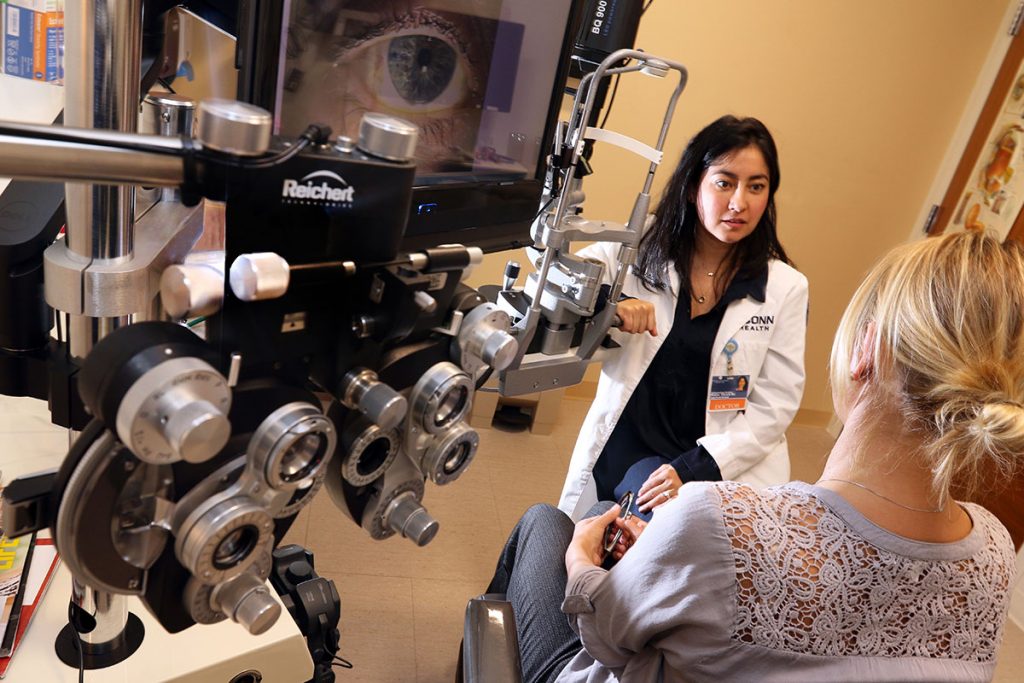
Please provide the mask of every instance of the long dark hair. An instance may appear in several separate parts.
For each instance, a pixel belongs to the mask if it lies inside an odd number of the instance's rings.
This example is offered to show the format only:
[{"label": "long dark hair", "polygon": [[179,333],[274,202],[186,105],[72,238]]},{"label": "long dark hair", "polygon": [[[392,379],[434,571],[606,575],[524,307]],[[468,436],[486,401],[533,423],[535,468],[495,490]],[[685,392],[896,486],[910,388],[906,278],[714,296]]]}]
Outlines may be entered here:
[{"label": "long dark hair", "polygon": [[669,262],[673,262],[680,275],[682,293],[688,293],[690,288],[689,276],[699,222],[695,199],[704,173],[709,167],[741,149],[754,145],[761,151],[769,171],[769,193],[767,206],[760,221],[751,234],[736,244],[730,255],[725,271],[741,278],[761,271],[770,259],[775,258],[786,263],[790,261],[777,237],[775,195],[780,183],[780,172],[776,147],[773,138],[763,123],[754,118],[740,118],[728,115],[716,120],[697,133],[689,142],[676,169],[666,187],[656,210],[654,223],[642,239],[638,261],[634,269],[649,291],[666,289]]}]

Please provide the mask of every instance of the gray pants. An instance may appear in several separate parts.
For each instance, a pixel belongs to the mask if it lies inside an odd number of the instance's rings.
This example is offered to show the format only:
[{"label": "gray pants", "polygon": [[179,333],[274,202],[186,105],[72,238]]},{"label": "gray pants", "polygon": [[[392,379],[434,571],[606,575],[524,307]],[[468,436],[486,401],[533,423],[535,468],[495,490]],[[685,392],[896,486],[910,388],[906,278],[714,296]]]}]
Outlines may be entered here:
[{"label": "gray pants", "polygon": [[[567,581],[564,556],[573,534],[574,524],[568,516],[551,505],[539,504],[528,509],[511,533],[500,556],[494,577],[486,592],[504,593],[513,606],[525,683],[550,683],[582,648],[581,640],[568,624],[567,617],[561,612]],[[587,515],[600,514],[609,508],[610,502],[597,504]]]}]

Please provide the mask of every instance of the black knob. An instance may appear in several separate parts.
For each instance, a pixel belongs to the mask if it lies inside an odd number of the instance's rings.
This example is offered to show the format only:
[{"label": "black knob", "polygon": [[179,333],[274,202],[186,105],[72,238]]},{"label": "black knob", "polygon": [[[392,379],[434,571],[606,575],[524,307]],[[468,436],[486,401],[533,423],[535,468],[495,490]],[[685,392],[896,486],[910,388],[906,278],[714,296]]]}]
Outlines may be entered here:
[{"label": "black knob", "polygon": [[313,569],[309,563],[303,560],[300,560],[290,563],[286,571],[286,576],[290,582],[296,585],[311,578],[313,573]]}]

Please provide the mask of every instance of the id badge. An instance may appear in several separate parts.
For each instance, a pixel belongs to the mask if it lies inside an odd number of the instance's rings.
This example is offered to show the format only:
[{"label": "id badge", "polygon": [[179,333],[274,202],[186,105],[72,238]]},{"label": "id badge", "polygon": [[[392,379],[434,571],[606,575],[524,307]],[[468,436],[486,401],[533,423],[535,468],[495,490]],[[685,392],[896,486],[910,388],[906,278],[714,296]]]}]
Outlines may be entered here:
[{"label": "id badge", "polygon": [[708,412],[745,411],[749,389],[749,375],[725,375],[723,376],[711,376],[711,389],[708,406]]}]

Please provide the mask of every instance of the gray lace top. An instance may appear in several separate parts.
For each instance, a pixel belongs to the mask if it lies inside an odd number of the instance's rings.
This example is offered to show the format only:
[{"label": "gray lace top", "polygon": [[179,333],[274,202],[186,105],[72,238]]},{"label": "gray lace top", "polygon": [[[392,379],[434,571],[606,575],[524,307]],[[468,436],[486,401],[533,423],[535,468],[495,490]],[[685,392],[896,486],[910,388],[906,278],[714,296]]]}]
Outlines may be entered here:
[{"label": "gray lace top", "polygon": [[677,498],[662,506],[638,542],[612,571],[589,569],[569,584],[563,606],[585,649],[563,669],[558,682],[624,681],[630,683],[689,681],[845,681],[987,681],[992,676],[1015,571],[1015,552],[1007,531],[992,514],[974,504],[963,504],[974,524],[969,536],[955,543],[925,543],[897,536],[871,523],[835,492],[798,482],[762,491],[732,482],[686,484]]}]

